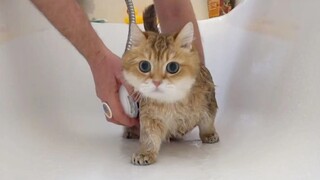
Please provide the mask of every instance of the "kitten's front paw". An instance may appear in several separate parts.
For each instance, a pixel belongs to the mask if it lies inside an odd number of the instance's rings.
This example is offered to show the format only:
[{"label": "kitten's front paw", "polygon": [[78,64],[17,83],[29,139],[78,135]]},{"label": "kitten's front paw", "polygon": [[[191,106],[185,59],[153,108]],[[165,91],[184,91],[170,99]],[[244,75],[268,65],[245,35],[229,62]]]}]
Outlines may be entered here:
[{"label": "kitten's front paw", "polygon": [[209,144],[215,143],[219,141],[219,137],[217,133],[213,133],[209,134],[201,135],[201,139],[203,143],[211,143]]},{"label": "kitten's front paw", "polygon": [[132,157],[131,162],[135,165],[149,165],[155,162],[156,161],[156,157],[157,157],[156,153],[149,152],[146,152],[142,153],[134,153]]}]

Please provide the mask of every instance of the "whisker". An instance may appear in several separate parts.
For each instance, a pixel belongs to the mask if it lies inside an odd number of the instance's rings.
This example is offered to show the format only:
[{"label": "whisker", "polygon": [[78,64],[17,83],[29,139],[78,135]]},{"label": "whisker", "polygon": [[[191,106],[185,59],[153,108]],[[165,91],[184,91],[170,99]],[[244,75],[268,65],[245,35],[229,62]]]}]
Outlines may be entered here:
[{"label": "whisker", "polygon": [[137,93],[135,98],[135,102],[139,102],[141,98],[141,93]]},{"label": "whisker", "polygon": [[140,93],[137,91],[133,91],[130,95],[131,98],[132,96],[132,99],[136,102],[138,102],[141,98],[141,93]]}]

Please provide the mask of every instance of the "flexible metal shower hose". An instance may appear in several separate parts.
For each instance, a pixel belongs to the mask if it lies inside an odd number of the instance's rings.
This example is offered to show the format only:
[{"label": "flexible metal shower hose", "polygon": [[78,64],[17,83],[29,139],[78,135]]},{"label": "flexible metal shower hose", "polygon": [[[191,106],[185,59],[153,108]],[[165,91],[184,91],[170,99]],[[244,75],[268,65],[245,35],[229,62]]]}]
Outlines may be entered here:
[{"label": "flexible metal shower hose", "polygon": [[131,24],[136,23],[135,13],[134,10],[134,6],[132,0],[125,0],[127,7],[127,12],[129,16],[129,25],[128,36],[126,44],[125,51],[130,50],[132,46],[131,29]]}]

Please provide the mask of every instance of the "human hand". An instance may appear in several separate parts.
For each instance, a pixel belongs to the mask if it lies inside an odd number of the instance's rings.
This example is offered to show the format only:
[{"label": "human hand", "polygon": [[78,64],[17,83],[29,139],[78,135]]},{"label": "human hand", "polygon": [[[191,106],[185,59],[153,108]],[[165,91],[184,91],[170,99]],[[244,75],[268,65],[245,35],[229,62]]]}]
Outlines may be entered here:
[{"label": "human hand", "polygon": [[127,84],[126,84],[122,74],[122,70],[121,59],[117,56],[110,52],[109,52],[100,60],[95,62],[90,64],[90,65],[94,80],[96,89],[96,93],[98,97],[102,102],[106,102],[110,107],[112,111],[112,119],[107,118],[107,120],[116,124],[122,125],[130,127],[138,125],[138,119],[131,118],[126,115],[120,102],[119,95],[119,89],[122,84],[125,86],[129,93],[132,88]]}]

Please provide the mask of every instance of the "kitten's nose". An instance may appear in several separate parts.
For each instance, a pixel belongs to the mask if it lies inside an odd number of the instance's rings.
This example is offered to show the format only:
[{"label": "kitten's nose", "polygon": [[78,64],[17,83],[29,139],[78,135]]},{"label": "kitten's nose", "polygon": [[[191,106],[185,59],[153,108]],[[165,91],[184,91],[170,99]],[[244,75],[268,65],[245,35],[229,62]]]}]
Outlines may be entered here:
[{"label": "kitten's nose", "polygon": [[158,81],[154,80],[152,81],[155,86],[158,87],[159,87],[162,82],[163,81]]}]

